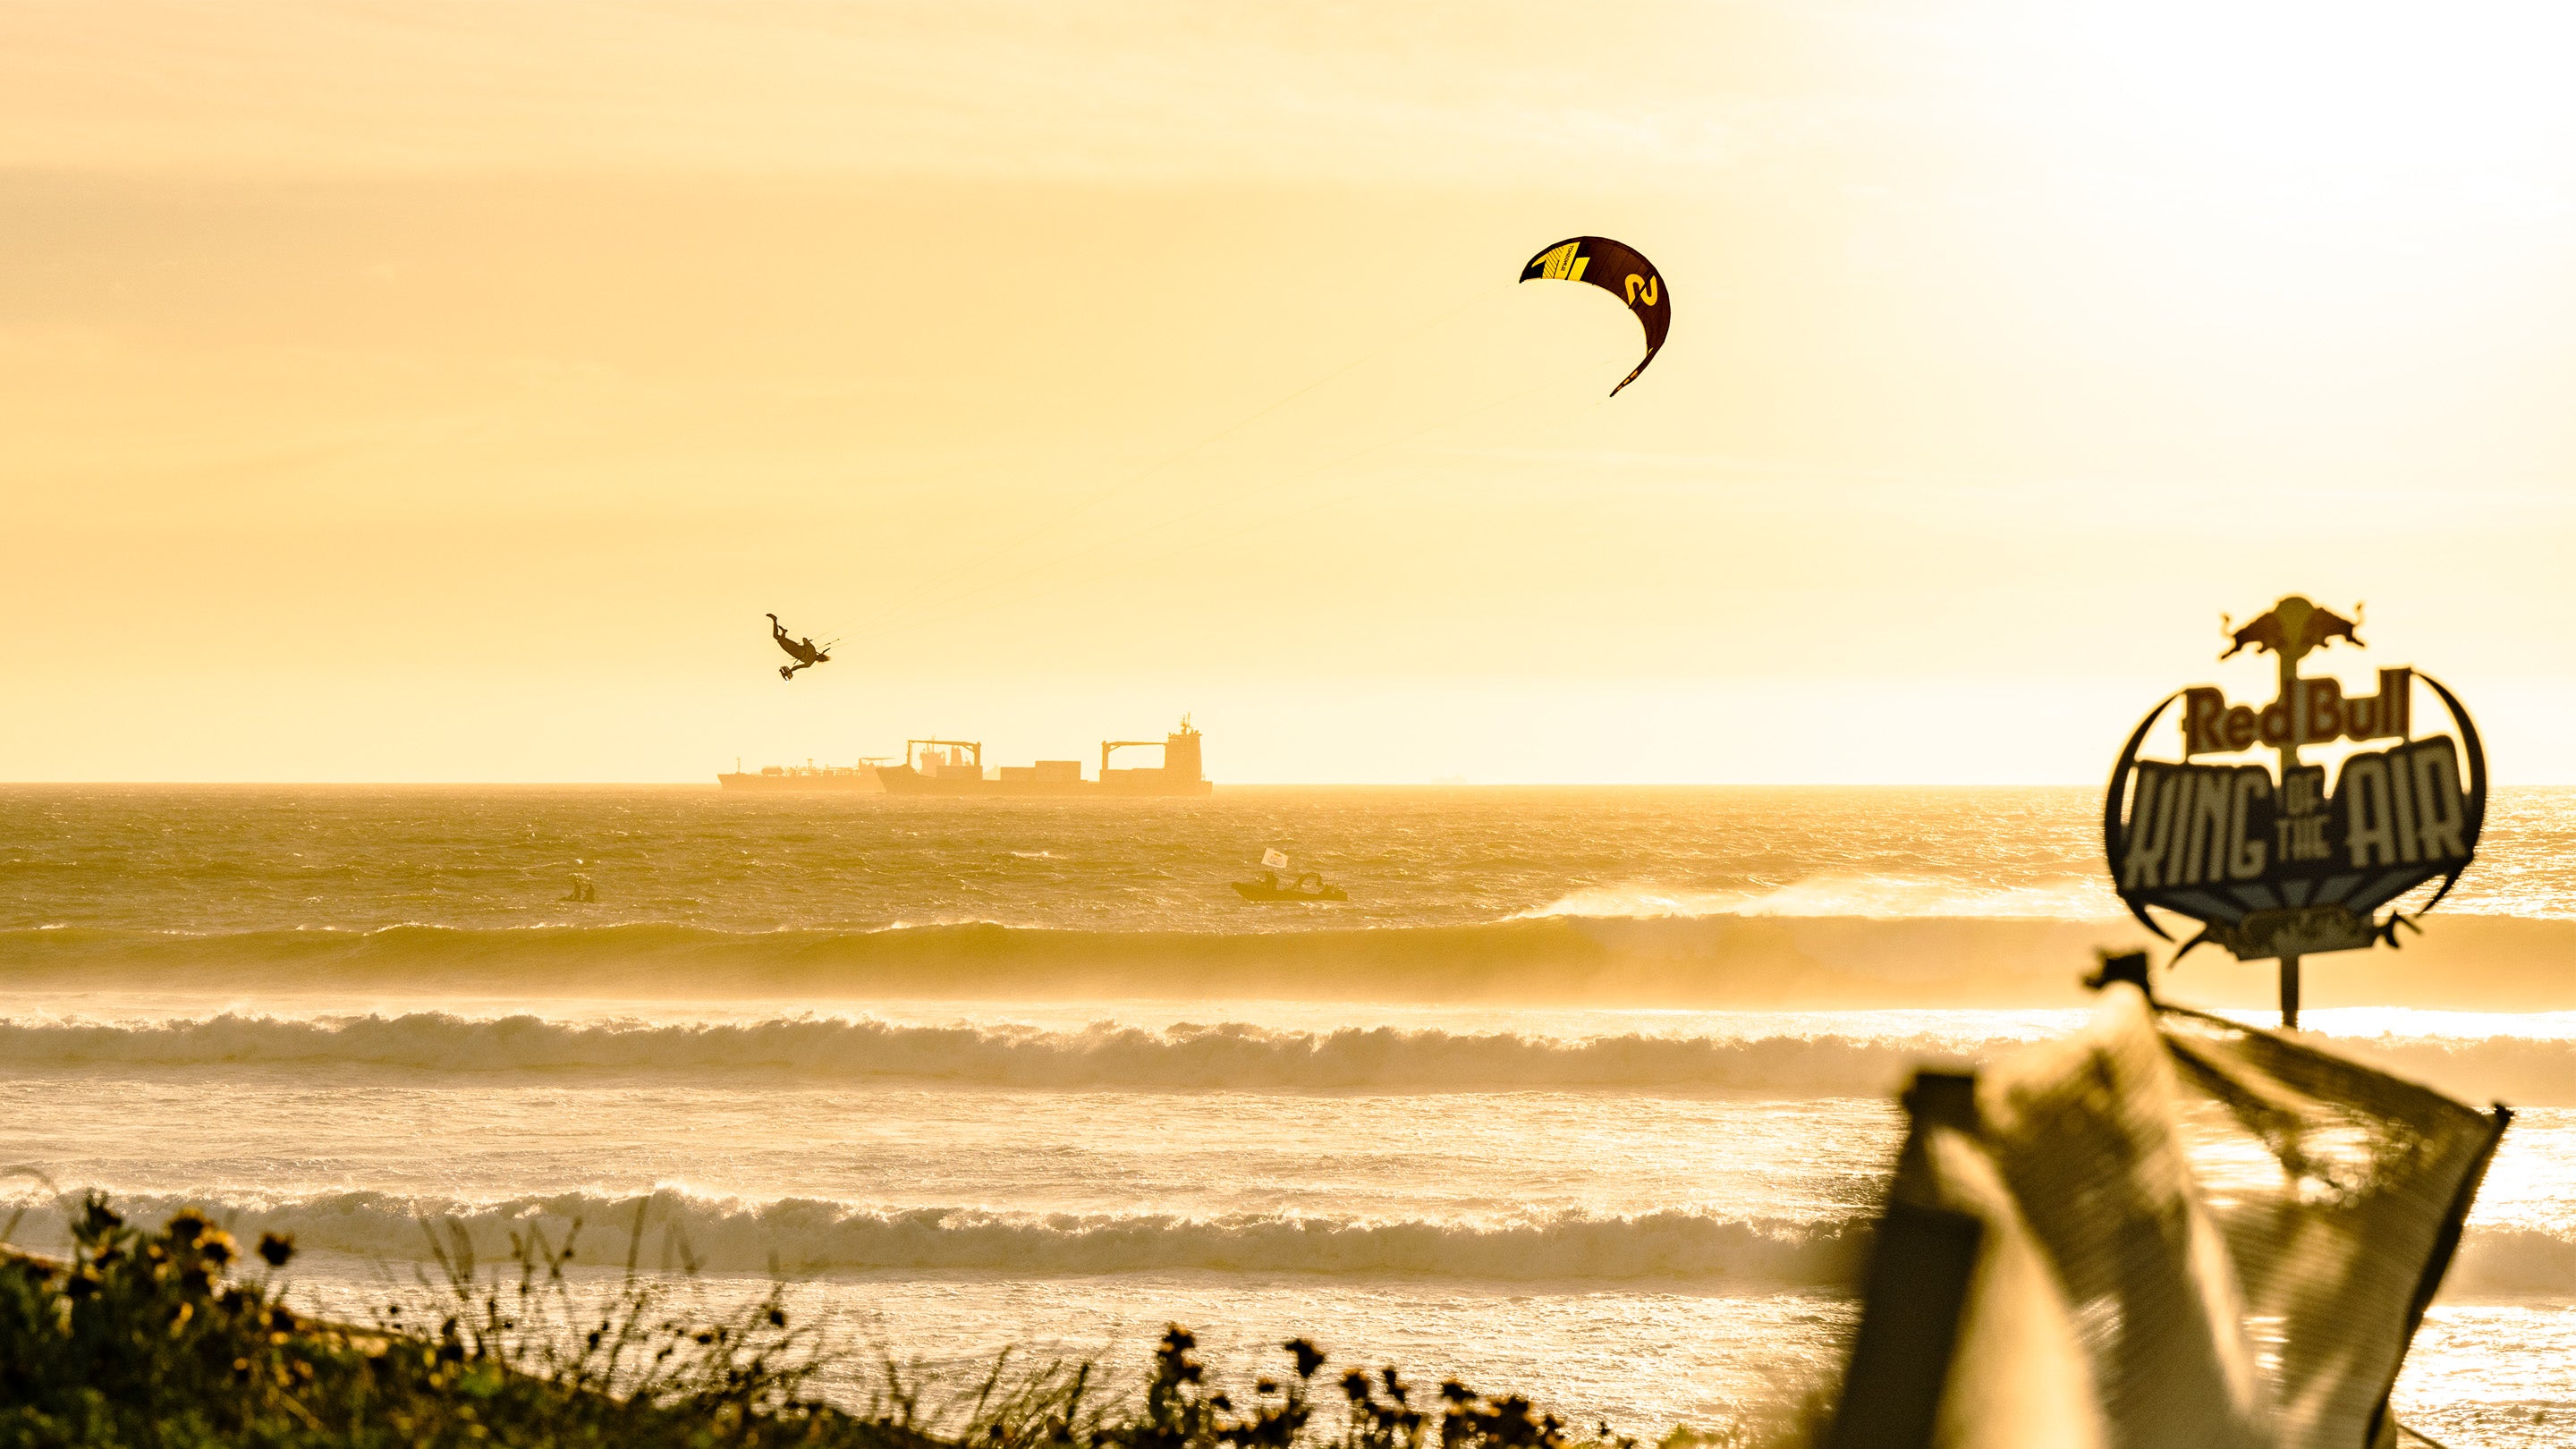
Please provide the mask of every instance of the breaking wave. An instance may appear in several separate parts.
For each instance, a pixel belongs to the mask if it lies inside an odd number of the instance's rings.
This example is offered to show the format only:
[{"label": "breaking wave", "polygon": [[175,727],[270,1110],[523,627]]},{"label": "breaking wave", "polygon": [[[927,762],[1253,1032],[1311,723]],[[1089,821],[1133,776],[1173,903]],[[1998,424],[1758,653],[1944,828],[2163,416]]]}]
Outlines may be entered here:
[{"label": "breaking wave", "polygon": [[[1028,1276],[1198,1271],[1534,1282],[1574,1279],[1683,1282],[1725,1280],[1793,1287],[1849,1288],[1865,1259],[1870,1229],[1866,1217],[1811,1221],[1729,1219],[1673,1209],[1620,1217],[1567,1210],[1514,1222],[1480,1224],[1261,1213],[1196,1218],[1165,1214],[1027,1214],[957,1207],[879,1209],[804,1197],[755,1202],[663,1190],[646,1197],[564,1192],[475,1204],[372,1192],[342,1192],[284,1201],[161,1194],[118,1194],[117,1206],[137,1221],[160,1222],[183,1206],[199,1206],[238,1236],[288,1232],[307,1250],[399,1261],[428,1258],[428,1230],[462,1229],[485,1261],[506,1261],[512,1234],[537,1229],[558,1247],[578,1222],[577,1262],[622,1264],[640,1210],[642,1265],[668,1268],[689,1260],[717,1272],[966,1271]],[[2474,1226],[2444,1284],[2449,1296],[2576,1293],[2576,1242],[2541,1230]],[[27,1212],[14,1241],[43,1250],[64,1241],[62,1210],[45,1203]]]},{"label": "breaking wave", "polygon": [[[558,1246],[576,1220],[582,1224],[577,1261],[622,1263],[639,1208],[644,1212],[643,1263],[690,1259],[716,1271],[761,1272],[774,1263],[788,1272],[895,1270],[996,1272],[1017,1275],[1084,1275],[1187,1270],[1535,1281],[1557,1279],[1742,1279],[1791,1284],[1839,1284],[1852,1279],[1867,1229],[1859,1222],[1742,1221],[1671,1210],[1626,1217],[1564,1212],[1515,1223],[1484,1225],[1257,1213],[1198,1218],[1159,1214],[1008,1214],[955,1206],[882,1210],[808,1198],[744,1203],[665,1190],[645,1199],[570,1192],[473,1205],[356,1191],[274,1203],[159,1195],[117,1195],[118,1208],[137,1220],[159,1222],[183,1206],[198,1205],[238,1235],[291,1232],[301,1248],[389,1259],[426,1258],[430,1224],[462,1228],[485,1260],[507,1259],[511,1234],[537,1226]],[[17,1237],[41,1249],[63,1235],[61,1210],[49,1205],[30,1212]]]},{"label": "breaking wave", "polygon": [[2473,1225],[2463,1236],[2460,1252],[2444,1282],[2444,1292],[2456,1296],[2490,1294],[2542,1294],[2576,1297],[2576,1242],[2538,1229]]},{"label": "breaking wave", "polygon": [[1151,1029],[1105,1023],[1074,1031],[1002,1024],[917,1027],[868,1019],[787,1017],[742,1024],[562,1023],[525,1015],[486,1020],[427,1012],[308,1020],[242,1015],[136,1024],[0,1021],[0,1066],[42,1070],[77,1066],[350,1065],[441,1071],[781,1072],[838,1079],[909,1078],[1048,1088],[1460,1091],[1502,1088],[1761,1089],[1800,1092],[1881,1092],[1927,1054],[1976,1054],[2013,1043],[1932,1038],[1612,1036],[1560,1041],[1514,1033],[1459,1033],[1435,1029],[1355,1028],[1309,1033],[1232,1023]]},{"label": "breaking wave", "polygon": [[1655,1004],[1930,1003],[1962,999],[1956,978],[1972,974],[1971,1005],[2030,1000],[2029,977],[2042,972],[2052,997],[2106,936],[2099,924],[2069,921],[1801,919],[1782,916],[1558,914],[1469,925],[1270,929],[1246,932],[1098,931],[1016,927],[983,922],[742,932],[660,923],[470,929],[416,924],[367,930],[267,930],[191,934],[90,927],[0,930],[0,969],[17,982],[260,991],[328,987],[433,992],[810,999],[1251,995],[1338,1000],[1522,1001],[1613,1000]]},{"label": "breaking wave", "polygon": [[[973,922],[748,932],[659,923],[481,928],[405,925],[366,930],[145,931],[72,925],[0,929],[0,979],[27,987],[247,992],[340,991],[799,1001],[1258,997],[1346,1001],[1579,1003],[1671,1007],[2076,1006],[2073,984],[2101,948],[2170,950],[2133,923],[2052,915],[2009,890],[1969,901],[1988,914],[1878,916],[1815,881],[1757,900],[1671,899],[1631,890],[1558,902],[1544,913],[1474,925],[1269,929],[1241,932],[1067,930]],[[2400,953],[2358,954],[2319,982],[2319,1007],[2351,1002],[2493,1011],[2576,1009],[2576,982],[2562,968],[2576,948],[2576,921],[2464,916],[2444,919]],[[2198,953],[2183,963],[2180,994],[2207,1006],[2262,1006],[2273,1000],[2273,970]],[[1798,891],[1845,914],[1793,912],[1778,898]]]},{"label": "breaking wave", "polygon": [[[1458,1092],[1527,1089],[1756,1092],[1787,1095],[1882,1095],[1928,1058],[1984,1058],[2023,1043],[2024,1036],[1959,1034],[1750,1036],[1622,1034],[1563,1039],[1517,1033],[1385,1027],[1306,1031],[1227,1023],[1148,1028],[1104,1022],[1074,1031],[1000,1022],[933,1026],[804,1014],[741,1023],[561,1022],[524,1014],[490,1019],[425,1012],[307,1019],[238,1014],[144,1023],[0,1020],[0,1068],[366,1067],[441,1072],[773,1073],[831,1080],[906,1079],[1049,1089]],[[2576,1040],[2559,1037],[2377,1037],[2338,1038],[2338,1048],[2464,1096],[2543,1106],[2576,1104]]]}]

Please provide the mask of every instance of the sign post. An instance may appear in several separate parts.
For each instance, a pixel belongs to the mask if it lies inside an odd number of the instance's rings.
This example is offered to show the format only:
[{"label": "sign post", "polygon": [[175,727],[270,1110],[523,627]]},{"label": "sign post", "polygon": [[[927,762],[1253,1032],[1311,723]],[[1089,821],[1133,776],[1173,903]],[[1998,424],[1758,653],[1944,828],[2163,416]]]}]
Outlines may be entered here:
[{"label": "sign post", "polygon": [[[2381,668],[2374,695],[2346,697],[2336,678],[2299,674],[2299,661],[2331,640],[2361,646],[2356,623],[2292,595],[2232,634],[2222,660],[2250,647],[2276,656],[2279,694],[2262,708],[2230,703],[2216,686],[2194,686],[2169,697],[2136,726],[2114,769],[2105,806],[2105,844],[2114,886],[2134,916],[2162,939],[2173,939],[2147,907],[2183,915],[2202,926],[2173,959],[2208,941],[2244,960],[2276,959],[2283,1027],[2297,1030],[2303,956],[2396,943],[2396,932],[2441,901],[2470,862],[2486,809],[2487,771],[2475,726],[2449,689],[2409,668]],[[2181,761],[2140,760],[2139,752],[2155,722],[2181,701]],[[2459,735],[2415,735],[2412,688],[2419,680],[2435,693]],[[2302,762],[2302,745],[2397,743],[2346,755],[2330,791],[2324,766]],[[2400,896],[2435,880],[2439,887],[2412,913],[2395,908]],[[2277,753],[2277,772],[2244,757],[2260,748]],[[2230,763],[2199,763],[2205,756],[2234,757]]]},{"label": "sign post", "polygon": [[[2313,645],[2305,643],[2308,634],[2304,626],[2293,632],[2284,625],[2280,647],[2273,649],[2278,671],[2277,701],[2297,699],[2301,680],[2297,668],[2298,662]],[[2288,951],[2278,959],[2278,991],[2281,1025],[2284,1030],[2298,1030],[2301,982],[2299,954]],[[2280,778],[2289,779],[2299,766],[2299,745],[2295,731],[2278,745]],[[2285,607],[2306,601],[2293,595],[2275,607],[2275,615]],[[2358,642],[2351,627],[2347,626],[2342,636]],[[2230,654],[2245,646],[2243,640],[2231,643]],[[2223,626],[2230,621],[2222,616]]]}]

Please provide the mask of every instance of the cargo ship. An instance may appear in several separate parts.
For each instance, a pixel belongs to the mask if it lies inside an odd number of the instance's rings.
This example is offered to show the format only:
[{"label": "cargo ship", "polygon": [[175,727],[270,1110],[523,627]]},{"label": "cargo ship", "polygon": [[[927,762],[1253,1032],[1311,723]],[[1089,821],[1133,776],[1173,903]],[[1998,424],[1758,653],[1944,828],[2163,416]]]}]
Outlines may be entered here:
[{"label": "cargo ship", "polygon": [[[768,767],[756,775],[738,771],[717,776],[723,789],[754,791],[844,791],[914,795],[989,797],[1090,795],[1129,798],[1209,795],[1213,786],[1204,776],[1200,734],[1185,715],[1178,729],[1159,741],[1103,740],[1097,778],[1085,778],[1083,760],[1041,760],[1025,766],[985,767],[982,742],[928,738],[908,740],[902,764],[864,762],[858,767]],[[1160,749],[1162,762],[1152,766],[1112,768],[1116,750]]]},{"label": "cargo ship", "polygon": [[761,792],[810,792],[885,793],[874,761],[865,761],[853,766],[818,766],[810,759],[802,766],[769,766],[756,773],[743,772],[738,761],[735,772],[720,772],[717,778],[722,789]]}]

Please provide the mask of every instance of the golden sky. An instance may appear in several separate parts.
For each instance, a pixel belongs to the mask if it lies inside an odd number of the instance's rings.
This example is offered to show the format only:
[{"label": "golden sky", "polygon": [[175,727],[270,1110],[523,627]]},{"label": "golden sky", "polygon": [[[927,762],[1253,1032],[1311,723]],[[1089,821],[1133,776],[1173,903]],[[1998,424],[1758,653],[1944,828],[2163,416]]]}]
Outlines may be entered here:
[{"label": "golden sky", "polygon": [[[808,3],[145,3],[9,0],[0,23],[0,779],[702,780],[721,767],[894,752],[914,733],[984,738],[991,760],[1076,756],[1196,712],[1218,780],[2099,781],[2128,724],[2171,688],[2217,678],[2256,698],[2263,669],[2217,668],[2218,623],[2294,590],[2369,615],[2345,674],[2411,661],[2464,693],[2505,782],[2576,781],[2576,583],[2576,92],[2560,75],[2576,20],[2555,7],[1816,5]],[[1598,291],[1510,280],[1541,245],[1587,231],[1627,239],[1658,261],[1675,298],[1672,340],[1640,383],[1604,400],[1640,348],[1635,322]],[[765,611],[844,643],[832,664],[781,684]]]}]

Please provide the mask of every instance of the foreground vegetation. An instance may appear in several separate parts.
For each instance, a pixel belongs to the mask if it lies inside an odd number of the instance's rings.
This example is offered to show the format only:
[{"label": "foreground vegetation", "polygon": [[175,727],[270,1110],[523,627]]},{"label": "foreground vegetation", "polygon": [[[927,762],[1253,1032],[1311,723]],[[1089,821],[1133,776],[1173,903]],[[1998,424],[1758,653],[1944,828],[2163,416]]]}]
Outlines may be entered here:
[{"label": "foreground vegetation", "polygon": [[[1187,1329],[1168,1330],[1141,1387],[1104,1390],[1091,1363],[1057,1363],[1014,1371],[1007,1359],[935,1403],[892,1358],[851,1365],[788,1315],[781,1294],[713,1321],[684,1313],[667,1282],[633,1272],[588,1301],[562,1271],[574,1252],[535,1235],[514,1241],[513,1271],[479,1275],[469,1241],[434,1239],[448,1294],[431,1315],[389,1306],[367,1328],[321,1322],[290,1311],[269,1276],[293,1257],[291,1241],[264,1235],[247,1265],[230,1235],[191,1211],[153,1232],[130,1224],[94,1195],[74,1215],[68,1261],[14,1258],[0,1265],[0,1446],[742,1446],[792,1445],[925,1449],[1575,1449],[1565,1426],[1520,1396],[1485,1397],[1453,1381],[1427,1402],[1392,1367],[1331,1373],[1326,1355],[1301,1338],[1283,1345],[1287,1362],[1242,1402],[1211,1384]],[[1750,1437],[1675,1434],[1668,1445],[1752,1443]],[[825,1403],[820,1384],[839,1370],[840,1404]],[[1636,1449],[1602,1430],[1599,1449]]]}]

